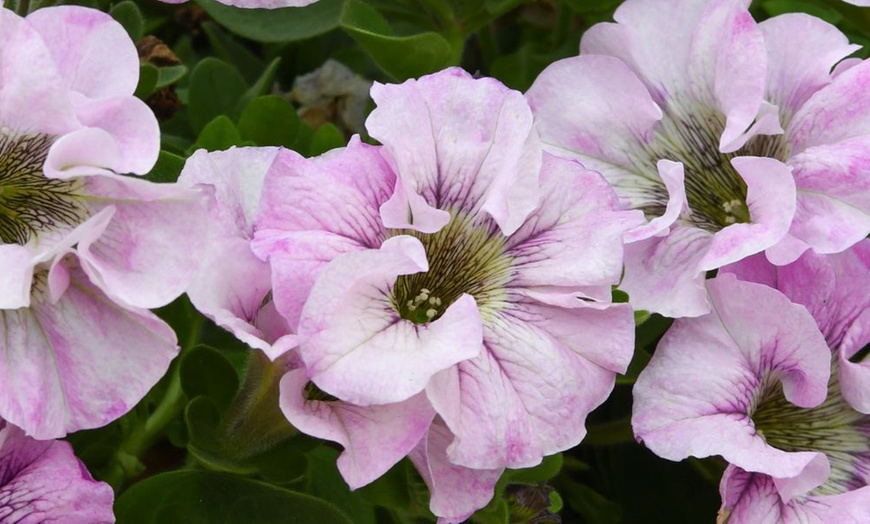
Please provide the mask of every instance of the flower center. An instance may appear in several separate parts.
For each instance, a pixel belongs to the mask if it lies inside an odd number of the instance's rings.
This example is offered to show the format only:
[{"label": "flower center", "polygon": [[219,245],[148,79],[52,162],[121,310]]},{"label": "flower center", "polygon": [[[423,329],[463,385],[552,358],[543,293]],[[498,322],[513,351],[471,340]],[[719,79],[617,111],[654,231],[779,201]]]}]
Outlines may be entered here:
[{"label": "flower center", "polygon": [[465,292],[474,297],[483,316],[496,309],[506,296],[505,286],[511,277],[511,259],[505,252],[506,238],[491,220],[476,223],[469,215],[452,213],[452,221],[435,234],[424,234],[414,231],[397,230],[391,234],[411,234],[420,240],[426,251],[429,264],[429,272],[398,276],[392,295],[393,306],[402,318],[418,324],[425,324],[440,317],[447,308]]},{"label": "flower center", "polygon": [[0,132],[0,242],[24,244],[41,232],[79,223],[88,216],[78,194],[81,185],[80,181],[49,179],[43,173],[43,165],[54,138],[47,135],[37,134],[29,135],[15,134],[3,128]]},{"label": "flower center", "polygon": [[777,381],[761,387],[758,406],[751,415],[757,432],[770,445],[786,452],[811,451],[823,452],[828,458],[831,466],[831,474],[827,481],[813,491],[812,495],[830,495],[842,493],[866,485],[861,472],[870,469],[870,416],[858,413],[841,397],[836,367],[832,371],[832,379],[829,384],[827,399],[820,405],[811,409],[800,408],[787,401],[782,393],[781,384]]},{"label": "flower center", "polygon": [[[724,154],[719,152],[719,139],[725,127],[725,118],[713,109],[697,106],[688,114],[680,114],[677,107],[669,108],[665,113],[656,139],[647,147],[651,164],[646,167],[656,172],[655,163],[659,158],[682,162],[684,166],[686,195],[691,214],[688,220],[690,224],[713,233],[732,224],[750,222],[750,212],[746,203],[747,189],[745,182],[731,164],[731,158],[742,156],[754,156],[769,157],[784,161],[787,157],[788,145],[784,135],[759,135],[749,140],[745,146],[733,153]],[[659,216],[664,213],[667,201],[667,193],[662,185],[654,190],[654,201],[642,208],[649,216]]]}]

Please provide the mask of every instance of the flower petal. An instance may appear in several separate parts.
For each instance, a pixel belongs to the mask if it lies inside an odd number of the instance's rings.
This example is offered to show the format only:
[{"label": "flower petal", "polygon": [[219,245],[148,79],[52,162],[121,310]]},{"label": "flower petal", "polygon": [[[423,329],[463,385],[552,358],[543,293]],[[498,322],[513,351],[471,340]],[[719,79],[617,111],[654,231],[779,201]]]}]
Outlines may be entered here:
[{"label": "flower petal", "polygon": [[62,522],[72,524],[101,524],[114,522],[112,507],[114,494],[110,486],[102,482],[96,482],[73,453],[72,447],[65,441],[38,441],[26,436],[22,430],[6,423],[0,432],[0,517],[3,521],[24,524],[36,524],[46,522]]},{"label": "flower petal", "polygon": [[[584,55],[558,61],[548,66],[538,77],[526,95],[535,115],[535,124],[542,141],[551,153],[580,159],[586,167],[602,173],[623,197],[631,200],[631,207],[640,207],[643,193],[637,186],[647,187],[655,183],[636,170],[633,155],[644,155],[643,146],[653,140],[653,130],[662,117],[662,112],[640,80],[619,60],[605,56]],[[635,200],[623,193],[635,191],[640,195]]]},{"label": "flower petal", "polygon": [[731,275],[723,275],[707,284],[713,310],[711,314],[691,319],[678,319],[660,342],[653,358],[635,384],[632,423],[636,436],[658,455],[671,460],[680,460],[689,456],[704,457],[717,454],[734,464],[750,471],[763,472],[782,479],[783,489],[818,486],[828,476],[829,468],[823,454],[811,452],[787,453],[771,447],[757,433],[750,417],[755,395],[759,394],[764,380],[779,380],[788,401],[801,407],[813,407],[825,400],[830,369],[830,353],[812,318],[802,306],[795,305],[779,292],[762,285],[738,281]]},{"label": "flower petal", "polygon": [[87,193],[100,197],[90,204],[93,209],[114,207],[115,215],[100,237],[92,241],[79,241],[77,251],[85,271],[94,283],[115,300],[136,307],[151,308],[165,305],[184,292],[196,274],[203,252],[206,247],[207,227],[206,206],[201,192],[173,184],[154,184],[137,178],[116,176],[98,176],[86,178]]},{"label": "flower petal", "polygon": [[446,70],[398,85],[374,84],[370,92],[377,106],[367,119],[366,126],[372,136],[382,143],[406,193],[422,196],[431,207],[442,210],[459,209],[471,214],[481,211],[490,214],[506,235],[512,234],[538,204],[538,178],[541,162],[540,142],[533,128],[531,111],[521,93],[509,89],[494,79],[475,79],[458,67]]},{"label": "flower petal", "polygon": [[305,369],[297,369],[287,373],[281,380],[281,409],[293,426],[310,435],[338,443],[345,448],[337,463],[340,472],[352,490],[370,483],[385,473],[415,447],[425,435],[435,415],[434,410],[422,392],[400,403],[365,407],[339,401],[306,400],[304,389],[309,380]]},{"label": "flower petal", "polygon": [[838,74],[830,84],[816,92],[795,114],[786,132],[793,154],[798,154],[811,147],[834,143],[863,135],[870,134],[870,119],[862,108],[868,107],[870,103],[870,91],[865,88],[870,81],[870,62],[864,61]]},{"label": "flower petal", "polygon": [[507,240],[506,255],[512,258],[515,275],[509,285],[513,287],[546,286],[581,286],[610,285],[618,283],[622,271],[623,255],[623,233],[643,220],[640,211],[619,212],[616,196],[605,180],[599,174],[584,170],[580,164],[545,154],[541,176],[542,202],[523,226]]},{"label": "flower petal", "polygon": [[31,133],[42,133],[57,135],[69,132],[80,127],[67,93],[64,89],[53,57],[43,41],[41,35],[26,21],[6,8],[0,12],[0,25],[2,29],[3,45],[0,52],[0,120],[6,128]]},{"label": "flower petal", "polygon": [[788,161],[794,168],[794,176],[797,192],[797,210],[790,233],[810,245],[818,253],[833,253],[840,252],[859,241],[870,233],[870,136],[862,136],[834,144],[810,147]]},{"label": "flower petal", "polygon": [[62,79],[62,86],[66,89],[76,91],[90,98],[103,98],[124,95],[132,95],[138,82],[139,72],[139,57],[134,45],[125,29],[106,13],[77,6],[61,6],[50,9],[40,9],[27,16],[26,21],[38,32],[51,52]]},{"label": "flower petal", "polygon": [[767,53],[767,99],[778,106],[786,123],[790,118],[813,94],[831,81],[831,71],[835,64],[861,47],[847,42],[847,37],[834,26],[816,17],[801,13],[789,13],[766,20],[758,24],[764,36]]},{"label": "flower petal", "polygon": [[728,524],[748,524],[794,522],[805,524],[827,524],[835,522],[843,524],[860,524],[870,520],[870,506],[866,503],[870,495],[870,485],[865,487],[839,495],[827,496],[812,496],[791,500],[784,500],[777,491],[775,481],[769,476],[763,474],[751,473],[734,466],[729,466],[724,475],[720,484],[720,492],[723,502],[719,517],[726,516]]},{"label": "flower petal", "polygon": [[318,278],[302,311],[298,329],[300,353],[314,383],[323,390],[343,400],[360,405],[395,403],[409,398],[423,390],[433,374],[477,355],[481,349],[482,330],[480,316],[474,299],[469,295],[463,295],[447,308],[441,317],[427,324],[419,325],[401,318],[390,303],[390,290],[399,275],[412,274],[428,270],[424,247],[415,237],[401,235],[386,240],[380,249],[351,252],[340,256],[329,263]]},{"label": "flower petal", "polygon": [[68,268],[71,279],[68,288],[55,304],[36,298],[29,309],[1,310],[3,321],[0,325],[0,343],[4,357],[0,362],[0,416],[21,427],[29,434],[41,439],[56,438],[77,430],[102,426],[127,412],[165,373],[177,350],[175,334],[165,323],[147,311],[121,307],[92,285],[79,269]]},{"label": "flower petal", "polygon": [[517,310],[498,313],[485,324],[484,351],[478,356],[436,375],[427,389],[428,397],[456,438],[448,449],[448,458],[455,464],[478,469],[529,467],[540,463],[542,457],[577,445],[586,434],[584,423],[588,413],[606,399],[614,385],[615,372],[602,368],[578,355],[561,340],[536,324],[557,308],[521,306]]},{"label": "flower petal", "polygon": [[759,157],[735,157],[731,162],[747,185],[747,195],[746,202],[752,221],[746,224],[740,223],[730,225],[714,234],[708,251],[701,262],[700,266],[703,271],[715,269],[766,249],[774,245],[784,237],[788,231],[795,214],[796,202],[794,183],[789,167],[775,159]]},{"label": "flower petal", "polygon": [[839,349],[839,374],[841,391],[844,398],[855,410],[865,414],[870,414],[870,360],[866,356],[861,362],[852,362],[848,360],[870,343],[870,308],[864,310],[852,324],[847,332]]},{"label": "flower petal", "polygon": [[704,288],[705,275],[699,266],[711,243],[712,235],[698,228],[677,226],[666,237],[653,237],[625,246],[625,273],[620,288],[628,293],[635,308],[659,313],[671,317],[699,316],[710,311]]},{"label": "flower petal", "polygon": [[431,494],[430,509],[439,519],[439,523],[457,523],[465,521],[473,512],[485,506],[493,498],[495,485],[502,473],[503,468],[489,469],[473,469],[462,467],[451,462],[446,451],[452,438],[450,430],[437,419],[429,428],[425,437],[411,453],[409,457],[428,486]]}]

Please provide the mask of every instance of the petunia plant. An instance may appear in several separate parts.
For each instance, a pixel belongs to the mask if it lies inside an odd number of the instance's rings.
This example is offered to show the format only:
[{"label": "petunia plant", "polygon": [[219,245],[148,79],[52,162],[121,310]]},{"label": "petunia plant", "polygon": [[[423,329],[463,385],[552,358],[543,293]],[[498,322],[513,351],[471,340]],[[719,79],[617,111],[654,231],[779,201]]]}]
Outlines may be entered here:
[{"label": "petunia plant", "polygon": [[0,13],[0,522],[309,524],[518,523],[862,524],[870,521],[870,68],[870,6],[857,0],[9,0]]}]

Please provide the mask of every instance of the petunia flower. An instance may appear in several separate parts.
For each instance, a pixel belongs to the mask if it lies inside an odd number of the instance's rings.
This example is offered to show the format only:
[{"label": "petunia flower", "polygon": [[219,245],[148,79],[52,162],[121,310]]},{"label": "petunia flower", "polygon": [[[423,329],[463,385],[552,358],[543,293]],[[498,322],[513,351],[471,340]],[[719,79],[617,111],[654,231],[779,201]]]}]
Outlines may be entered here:
[{"label": "petunia flower", "polygon": [[256,257],[250,249],[250,242],[253,237],[253,216],[259,203],[265,175],[281,150],[275,147],[233,148],[226,151],[209,152],[202,150],[195,152],[186,162],[177,182],[182,185],[204,189],[209,195],[209,229],[207,245],[198,273],[186,292],[197,309],[250,346],[262,350],[273,360],[295,345],[295,336],[291,334],[287,323],[275,309],[271,296],[271,275],[269,265]]},{"label": "petunia flower", "polygon": [[145,174],[155,163],[159,149],[159,129],[151,110],[132,95],[138,80],[139,65],[136,50],[123,28],[104,12],[78,7],[66,6],[38,10],[24,19],[5,9],[0,12],[0,167],[0,269],[0,416],[39,439],[55,438],[72,431],[104,425],[129,410],[165,372],[178,347],[171,328],[145,309],[164,305],[182,293],[196,272],[205,216],[199,192],[169,184],[156,184],[117,173]]},{"label": "petunia flower", "polygon": [[[376,85],[371,92],[378,106],[366,121],[369,132],[384,145],[371,147],[354,138],[346,148],[309,160],[287,151],[279,155],[266,177],[252,247],[272,268],[274,304],[297,335],[304,373],[282,382],[285,412],[294,424],[319,413],[354,421],[343,436],[324,426],[316,433],[347,446],[348,462],[369,465],[364,457],[376,456],[382,473],[429,434],[431,452],[412,454],[430,485],[440,485],[460,468],[487,471],[533,466],[546,455],[577,445],[585,434],[585,416],[609,395],[616,373],[624,371],[633,353],[633,319],[628,305],[611,303],[611,286],[618,282],[621,271],[623,233],[640,222],[636,213],[618,211],[615,196],[603,179],[575,163],[542,153],[524,97],[491,79],[475,79],[455,68],[399,85]],[[318,391],[344,404],[378,411],[376,417],[361,417],[357,408],[305,407],[318,396],[300,398],[308,379]],[[468,513],[486,503],[479,495],[463,497],[466,507],[439,505],[433,491],[433,511],[445,518]],[[377,447],[361,442],[385,437],[390,432],[389,442],[401,442],[388,454],[358,451]],[[380,433],[364,423],[384,419],[380,429]],[[429,426],[436,414],[442,430]]]},{"label": "petunia flower", "polygon": [[[867,363],[849,361],[870,341],[868,287],[870,272],[870,246],[865,242],[841,254],[822,257],[808,252],[794,263],[777,269],[759,255],[723,270],[723,275],[707,283],[714,312],[699,318],[678,320],[660,343],[652,360],[636,382],[633,422],[636,437],[657,454],[671,460],[720,454],[731,464],[721,481],[722,508],[719,521],[734,524],[764,522],[866,522],[870,515],[870,410],[860,402],[870,387]],[[762,284],[738,281],[732,273],[778,287],[782,292]]]},{"label": "petunia flower", "polygon": [[642,210],[649,221],[627,235],[625,288],[636,307],[675,317],[709,313],[703,281],[705,273],[761,251],[777,265],[792,261],[809,248],[823,254],[841,252],[870,233],[870,176],[865,166],[870,162],[870,93],[864,87],[870,77],[870,63],[844,58],[857,49],[833,26],[807,14],[785,14],[756,24],[748,11],[748,0],[629,0],[616,9],[615,22],[595,25],[582,36],[580,56],[556,62],[543,71],[527,94],[545,147],[555,154],[580,159],[587,168],[600,171],[614,187],[624,208]]},{"label": "petunia flower", "polygon": [[0,420],[0,521],[22,524],[37,524],[47,522],[62,522],[72,524],[96,524],[111,523],[115,521],[112,509],[114,494],[110,486],[102,482],[95,481],[84,466],[74,455],[70,444],[62,441],[38,441],[26,436],[22,430]]}]

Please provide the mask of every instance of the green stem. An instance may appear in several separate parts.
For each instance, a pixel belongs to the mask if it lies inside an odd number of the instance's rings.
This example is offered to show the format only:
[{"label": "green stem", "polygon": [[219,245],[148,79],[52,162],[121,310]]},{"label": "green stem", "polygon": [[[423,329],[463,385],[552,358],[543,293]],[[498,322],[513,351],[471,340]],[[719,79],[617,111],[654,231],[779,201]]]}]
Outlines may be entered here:
[{"label": "green stem", "polygon": [[[181,386],[180,371],[180,366],[176,364],[172,368],[170,380],[165,393],[159,404],[137,431],[133,432],[128,440],[121,445],[119,452],[135,457],[139,457],[156,443],[163,435],[166,428],[183,410],[187,402]],[[203,316],[194,312],[188,337],[182,347],[181,354],[198,344],[201,334],[203,323]]]}]

